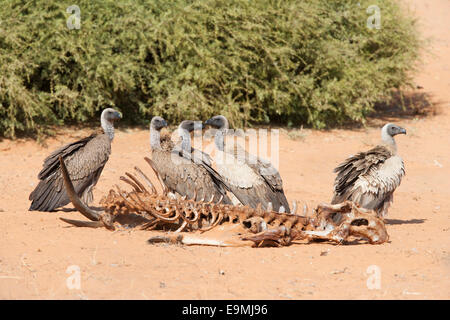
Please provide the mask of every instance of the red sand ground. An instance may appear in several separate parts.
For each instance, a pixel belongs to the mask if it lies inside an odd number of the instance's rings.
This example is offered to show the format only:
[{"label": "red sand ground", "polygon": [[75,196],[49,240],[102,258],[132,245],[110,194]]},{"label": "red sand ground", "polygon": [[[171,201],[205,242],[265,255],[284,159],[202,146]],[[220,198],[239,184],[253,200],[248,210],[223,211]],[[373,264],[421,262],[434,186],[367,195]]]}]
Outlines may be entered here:
[{"label": "red sand ground", "polygon": [[[67,130],[56,139],[49,139],[47,149],[30,140],[0,141],[1,189],[0,214],[0,299],[337,299],[450,299],[450,257],[449,252],[450,180],[449,111],[450,91],[450,4],[447,0],[407,1],[420,19],[423,33],[434,40],[416,79],[421,91],[433,95],[431,100],[439,111],[437,115],[417,116],[404,115],[395,117],[385,113],[373,119],[367,129],[320,131],[304,130],[300,139],[294,140],[284,133],[280,138],[280,169],[288,199],[308,203],[310,208],[321,202],[330,200],[334,176],[332,169],[346,157],[358,151],[368,149],[379,141],[379,126],[388,121],[392,121],[406,128],[409,134],[397,138],[399,152],[405,161],[406,175],[395,194],[395,201],[389,212],[387,229],[390,235],[390,242],[382,245],[367,245],[298,244],[282,248],[239,248],[152,246],[145,243],[154,232],[132,230],[112,232],[103,229],[85,229],[69,227],[57,217],[85,218],[74,212],[40,213],[27,211],[29,206],[28,195],[37,183],[36,176],[46,155],[59,146],[87,134],[88,129],[77,132]],[[136,165],[150,172],[142,157],[149,154],[147,130],[119,130],[114,141],[112,154],[95,192],[96,204],[124,172]],[[68,266],[78,265],[81,272],[81,289],[69,289],[66,285]],[[367,268],[372,265],[379,266],[382,287],[371,290],[367,287]]]}]

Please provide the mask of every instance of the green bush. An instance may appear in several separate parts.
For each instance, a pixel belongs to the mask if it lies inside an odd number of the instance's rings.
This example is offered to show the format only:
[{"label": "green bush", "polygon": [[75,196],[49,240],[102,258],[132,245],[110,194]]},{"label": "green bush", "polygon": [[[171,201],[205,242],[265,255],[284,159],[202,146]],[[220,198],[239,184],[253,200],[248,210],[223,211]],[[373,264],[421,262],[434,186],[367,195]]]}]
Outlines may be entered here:
[{"label": "green bush", "polygon": [[[338,124],[348,120],[362,122],[375,103],[389,95],[390,89],[408,85],[420,44],[414,20],[403,12],[395,0],[313,0],[309,1],[229,0],[162,0],[158,1],[114,0],[91,1],[23,0],[2,0],[0,14],[0,135],[14,137],[17,132],[40,132],[49,125],[87,121],[97,117],[103,108],[113,106],[121,110],[125,118],[134,123],[148,123],[152,115],[160,115],[174,123],[186,118],[203,119],[218,113],[227,115],[234,126],[275,121],[291,125],[308,124],[318,128]],[[366,22],[370,15],[365,9],[375,3],[381,10],[381,29],[368,29]],[[70,14],[65,11],[75,2],[81,10],[81,28],[70,30],[66,24]]]}]

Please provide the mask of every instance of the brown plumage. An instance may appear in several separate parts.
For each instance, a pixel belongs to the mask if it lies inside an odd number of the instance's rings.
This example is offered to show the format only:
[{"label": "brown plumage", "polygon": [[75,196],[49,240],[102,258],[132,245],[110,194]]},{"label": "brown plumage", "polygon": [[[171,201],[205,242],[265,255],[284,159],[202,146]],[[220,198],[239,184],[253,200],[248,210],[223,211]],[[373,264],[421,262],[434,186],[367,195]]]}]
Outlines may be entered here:
[{"label": "brown plumage", "polygon": [[350,200],[369,210],[374,210],[380,217],[384,217],[387,213],[390,204],[393,200],[393,194],[395,190],[400,184],[405,172],[403,161],[401,157],[397,155],[397,148],[393,137],[398,134],[406,134],[406,130],[392,124],[386,124],[382,130],[382,144],[381,144],[366,152],[361,152],[351,157],[334,169],[334,171],[337,175],[334,186],[334,195],[332,200],[332,204],[340,203],[346,200]]},{"label": "brown plumage", "polygon": [[43,168],[38,175],[39,183],[30,195],[28,199],[32,201],[29,211],[52,211],[69,203],[70,200],[64,188],[63,182],[63,178],[60,171],[60,165],[58,159],[61,156],[66,164],[70,177],[73,181],[76,193],[81,197],[86,204],[93,200],[92,189],[96,184],[107,161],[111,152],[111,144],[114,134],[114,128],[112,122],[122,117],[115,109],[107,108],[102,113],[101,120],[104,134],[94,134],[75,142],[66,145],[52,152],[44,161]]},{"label": "brown plumage", "polygon": [[160,134],[160,130],[168,124],[160,117],[154,117],[151,122],[151,134],[152,164],[159,175],[159,177],[170,192],[177,193],[182,196],[186,196],[190,199],[201,200],[210,201],[217,202],[221,199],[223,203],[232,203],[226,194],[225,186],[219,174],[209,165],[209,161],[203,153],[198,150],[191,148],[189,132],[194,131],[194,122],[188,120],[181,123],[178,130],[181,140],[179,144],[175,144],[168,133]]},{"label": "brown plumage", "polygon": [[237,145],[229,146],[225,144],[224,137],[228,128],[228,120],[223,116],[219,115],[208,120],[204,123],[218,129],[215,136],[215,144],[217,149],[216,164],[217,170],[230,190],[239,201],[244,205],[248,205],[255,209],[260,204],[265,211],[269,208],[271,203],[273,210],[278,211],[283,207],[286,213],[291,211],[283,189],[281,176],[274,166],[268,161],[249,154],[244,150],[238,150]]}]

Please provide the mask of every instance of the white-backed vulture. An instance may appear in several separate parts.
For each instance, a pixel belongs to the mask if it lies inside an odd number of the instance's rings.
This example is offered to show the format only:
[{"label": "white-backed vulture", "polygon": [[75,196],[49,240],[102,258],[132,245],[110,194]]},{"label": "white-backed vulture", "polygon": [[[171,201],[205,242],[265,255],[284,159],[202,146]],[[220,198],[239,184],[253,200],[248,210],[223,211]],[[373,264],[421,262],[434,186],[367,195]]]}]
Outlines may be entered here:
[{"label": "white-backed vulture", "polygon": [[175,144],[171,139],[170,134],[160,134],[160,130],[168,125],[162,117],[153,117],[150,126],[150,141],[152,152],[152,166],[155,170],[164,184],[170,192],[176,193],[189,199],[220,202],[231,205],[231,201],[226,194],[225,186],[220,176],[214,169],[210,167],[208,160],[202,152],[191,147],[190,138],[190,132],[194,131],[195,122],[190,120],[186,120],[181,123],[178,128],[178,134],[181,140],[179,144]]},{"label": "white-backed vulture", "polygon": [[272,209],[276,211],[280,211],[290,212],[289,205],[283,190],[282,180],[278,171],[269,161],[253,155],[249,155],[245,150],[237,150],[235,145],[228,146],[225,142],[224,138],[229,128],[228,120],[223,115],[219,115],[213,117],[205,122],[205,125],[209,125],[214,128],[218,129],[215,135],[216,157],[215,162],[217,172],[221,175],[224,181],[230,190],[239,201],[243,204],[255,208],[260,204],[265,211],[272,205]]},{"label": "white-backed vulture", "polygon": [[334,195],[332,200],[332,204],[340,203],[346,200],[350,200],[358,204],[367,209],[374,210],[381,219],[386,215],[391,202],[393,201],[393,193],[400,184],[405,172],[404,164],[402,159],[397,153],[397,148],[394,136],[398,134],[406,134],[406,130],[394,124],[388,123],[382,128],[381,133],[382,143],[366,152],[362,152],[350,157],[333,170],[337,175],[334,185]]},{"label": "white-backed vulture", "polygon": [[87,137],[72,143],[65,145],[51,153],[44,161],[43,168],[38,175],[39,183],[29,197],[32,202],[29,209],[31,211],[52,211],[69,203],[70,200],[64,188],[60,167],[58,159],[60,155],[64,161],[71,179],[74,185],[75,191],[83,200],[87,204],[93,201],[92,189],[96,184],[107,161],[108,161],[111,151],[111,143],[114,137],[114,122],[122,117],[120,113],[111,108],[106,108],[101,115],[101,126],[103,130],[103,134],[93,134]]}]

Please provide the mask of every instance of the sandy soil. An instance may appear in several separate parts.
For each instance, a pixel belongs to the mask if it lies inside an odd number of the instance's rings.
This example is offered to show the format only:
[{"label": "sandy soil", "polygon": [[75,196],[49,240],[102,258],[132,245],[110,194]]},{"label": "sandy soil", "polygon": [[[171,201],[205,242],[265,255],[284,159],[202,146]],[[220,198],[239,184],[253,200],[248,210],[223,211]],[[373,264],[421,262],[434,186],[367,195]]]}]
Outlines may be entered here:
[{"label": "sandy soil", "polygon": [[[28,196],[38,182],[36,176],[46,155],[59,146],[90,133],[87,129],[79,131],[65,130],[63,135],[48,140],[45,148],[30,140],[0,141],[0,299],[7,299],[450,299],[449,219],[450,215],[450,148],[449,144],[450,116],[450,20],[450,4],[448,0],[418,1],[409,0],[409,4],[419,18],[424,35],[434,39],[416,80],[421,92],[429,94],[436,114],[406,113],[394,116],[388,110],[375,115],[367,129],[320,131],[307,130],[280,134],[280,169],[288,199],[308,203],[310,208],[321,202],[330,202],[334,177],[333,168],[350,154],[370,148],[378,142],[380,125],[390,120],[406,128],[409,134],[397,138],[399,152],[405,161],[406,175],[397,191],[387,221],[390,242],[382,245],[335,245],[323,243],[297,244],[282,248],[239,248],[152,246],[145,242],[154,232],[132,230],[113,232],[105,230],[67,227],[58,217],[84,218],[73,212],[40,213],[28,211]],[[112,154],[95,191],[96,204],[124,172],[137,165],[149,172],[142,156],[149,155],[148,131],[138,129],[121,129],[116,134]],[[71,275],[69,266],[79,266],[81,280],[80,289],[68,289],[67,280]],[[366,282],[371,280],[371,267],[380,272],[380,289],[369,289]]]}]

